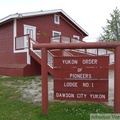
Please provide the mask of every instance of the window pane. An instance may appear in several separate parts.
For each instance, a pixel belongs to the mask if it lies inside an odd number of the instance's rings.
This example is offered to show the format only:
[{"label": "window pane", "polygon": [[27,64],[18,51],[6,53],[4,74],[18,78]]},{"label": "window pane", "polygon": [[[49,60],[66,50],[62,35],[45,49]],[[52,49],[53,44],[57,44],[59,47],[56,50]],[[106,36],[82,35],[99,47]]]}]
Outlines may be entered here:
[{"label": "window pane", "polygon": [[54,32],[54,36],[59,36],[61,34]]},{"label": "window pane", "polygon": [[57,31],[52,31],[52,36],[60,36],[61,34],[61,32]]},{"label": "window pane", "polygon": [[58,16],[56,16],[56,20],[54,21],[58,22]]},{"label": "window pane", "polygon": [[54,15],[54,23],[56,24],[60,24],[60,19],[59,15]]},{"label": "window pane", "polygon": [[81,39],[80,38],[79,36],[73,35],[73,38],[77,40]]}]

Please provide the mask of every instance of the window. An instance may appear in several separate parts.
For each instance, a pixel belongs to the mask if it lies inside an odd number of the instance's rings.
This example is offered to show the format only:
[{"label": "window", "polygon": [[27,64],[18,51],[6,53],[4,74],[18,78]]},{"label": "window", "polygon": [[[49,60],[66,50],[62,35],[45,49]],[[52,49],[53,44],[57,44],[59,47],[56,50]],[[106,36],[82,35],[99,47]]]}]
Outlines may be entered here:
[{"label": "window", "polygon": [[61,32],[56,31],[52,31],[52,36],[60,36],[61,34]]},{"label": "window", "polygon": [[54,17],[54,23],[56,24],[60,24],[60,16],[55,14]]},{"label": "window", "polygon": [[80,37],[76,35],[73,35],[73,39],[80,40]]},{"label": "window", "polygon": [[73,35],[72,43],[73,41],[73,43],[80,42],[80,37],[76,35]]},{"label": "window", "polygon": [[61,32],[56,31],[52,31],[52,35],[53,37],[51,39],[51,43],[60,43],[60,38]]}]

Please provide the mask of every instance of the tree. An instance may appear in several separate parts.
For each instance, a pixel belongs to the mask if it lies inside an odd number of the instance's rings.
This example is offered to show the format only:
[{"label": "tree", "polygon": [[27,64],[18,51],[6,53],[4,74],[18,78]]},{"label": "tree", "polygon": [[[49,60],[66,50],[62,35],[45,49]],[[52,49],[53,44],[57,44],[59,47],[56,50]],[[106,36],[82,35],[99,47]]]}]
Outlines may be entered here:
[{"label": "tree", "polygon": [[98,41],[106,42],[119,41],[120,41],[120,12],[118,8],[116,7],[115,11],[114,9],[113,12],[114,13],[110,14],[111,20],[108,20],[107,18],[107,23],[106,27],[102,27],[103,29],[103,34],[101,34]]}]

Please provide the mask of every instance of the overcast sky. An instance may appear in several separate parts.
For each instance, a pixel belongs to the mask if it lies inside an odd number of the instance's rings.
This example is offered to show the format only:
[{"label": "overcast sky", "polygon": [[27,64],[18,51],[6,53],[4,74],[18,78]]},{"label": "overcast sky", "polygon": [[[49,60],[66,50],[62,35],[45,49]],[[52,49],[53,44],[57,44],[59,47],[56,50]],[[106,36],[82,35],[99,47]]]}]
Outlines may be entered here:
[{"label": "overcast sky", "polygon": [[89,33],[89,37],[86,38],[86,41],[95,41],[97,36],[99,36],[100,33],[102,33],[102,27],[106,26],[106,19],[110,19],[110,15],[116,7],[120,10],[120,0],[0,0],[0,19],[7,16],[11,14],[29,12],[33,12],[42,10],[46,10],[61,9],[65,12],[82,27]]}]

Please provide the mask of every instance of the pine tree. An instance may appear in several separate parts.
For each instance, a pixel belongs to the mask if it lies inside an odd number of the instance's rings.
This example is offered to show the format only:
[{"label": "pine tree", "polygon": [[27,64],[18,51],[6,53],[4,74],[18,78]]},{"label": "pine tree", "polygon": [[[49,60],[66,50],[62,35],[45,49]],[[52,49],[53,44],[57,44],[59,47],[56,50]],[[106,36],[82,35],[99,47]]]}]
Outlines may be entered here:
[{"label": "pine tree", "polygon": [[106,42],[119,41],[120,41],[120,12],[118,8],[116,7],[115,11],[114,9],[113,12],[114,13],[110,14],[111,20],[108,20],[107,18],[107,23],[106,27],[102,27],[103,29],[103,34],[101,34],[98,41]]}]

